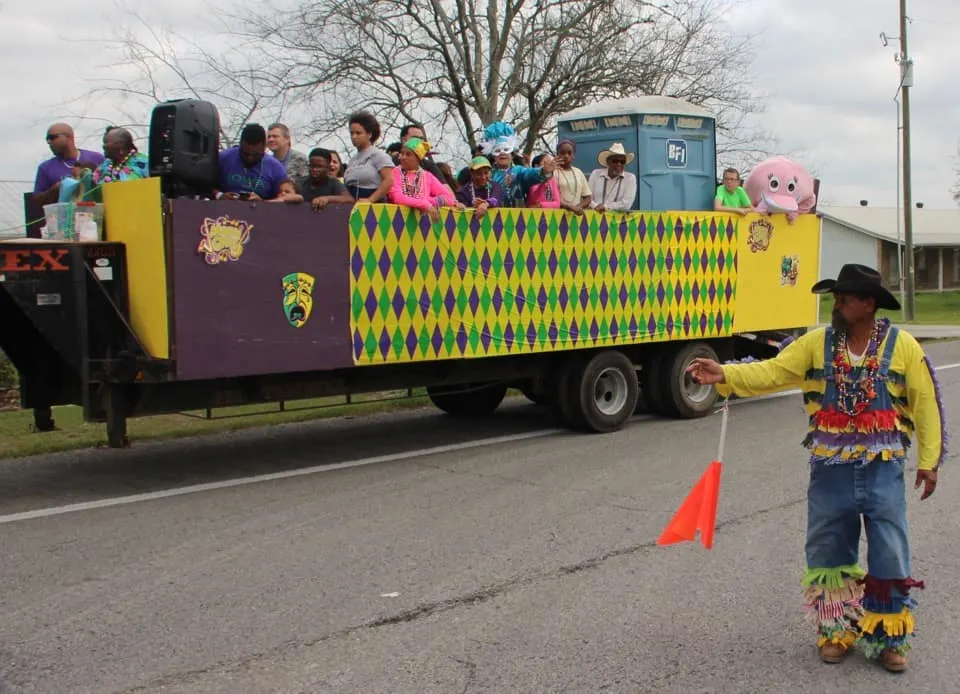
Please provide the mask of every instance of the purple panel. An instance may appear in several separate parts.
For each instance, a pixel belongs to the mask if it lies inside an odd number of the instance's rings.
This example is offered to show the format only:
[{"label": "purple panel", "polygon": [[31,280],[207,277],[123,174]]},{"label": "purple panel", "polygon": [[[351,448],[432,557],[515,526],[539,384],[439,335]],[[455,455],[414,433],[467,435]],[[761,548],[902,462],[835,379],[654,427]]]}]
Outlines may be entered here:
[{"label": "purple panel", "polygon": [[647,233],[647,229],[646,220],[643,218],[641,218],[639,226],[639,239],[641,243],[645,240]]},{"label": "purple panel", "polygon": [[701,233],[701,227],[699,221],[695,221],[692,228],[692,237],[694,242],[698,241]]},{"label": "purple panel", "polygon": [[417,355],[418,341],[418,337],[415,330],[412,326],[408,331],[405,344],[406,344],[408,355],[413,356]]},{"label": "purple panel", "polygon": [[[318,214],[307,205],[273,205],[251,202],[227,201],[173,200],[170,223],[165,232],[169,238],[169,272],[172,318],[171,327],[178,380],[191,380],[337,369],[352,366],[354,352],[362,352],[365,335],[350,333],[350,272],[363,273],[361,257],[350,257],[350,205],[332,205]],[[251,225],[250,237],[238,260],[208,265],[197,251],[205,221],[225,217]],[[308,320],[299,329],[291,326],[284,311],[282,277],[296,271],[314,277],[312,306]],[[371,210],[367,217],[376,224],[376,214]]]},{"label": "purple panel", "polygon": [[674,257],[672,249],[668,249],[665,259],[665,267],[668,272],[672,272],[674,265]]},{"label": "purple panel", "polygon": [[504,332],[504,343],[509,350],[513,345],[515,337],[515,333],[513,328],[512,323],[508,323]]},{"label": "purple panel", "polygon": [[558,295],[558,300],[560,308],[564,310],[566,309],[569,299],[569,294],[567,289],[566,284],[563,284]]},{"label": "purple panel", "polygon": [[435,355],[440,353],[440,350],[443,345],[443,335],[440,330],[439,326],[436,326],[431,336],[431,345],[433,349]]},{"label": "purple panel", "polygon": [[468,341],[468,337],[465,328],[463,324],[461,324],[458,329],[456,339],[456,343],[460,353],[462,354],[465,352]]},{"label": "purple panel", "polygon": [[662,217],[658,217],[656,228],[656,232],[658,240],[662,243],[665,233],[665,226]]},{"label": "purple panel", "polygon": [[351,270],[354,278],[358,278],[362,275],[364,265],[362,255],[360,252],[359,248],[356,248],[351,260]]},{"label": "purple panel", "polygon": [[682,259],[684,270],[685,272],[689,273],[692,263],[692,258],[688,250],[684,251],[683,261]]},{"label": "purple panel", "polygon": [[[318,214],[307,205],[276,205],[235,201],[174,200],[167,230],[172,339],[178,380],[191,380],[328,370],[353,366],[353,352],[366,336],[350,333],[350,274],[357,260],[350,257],[350,205],[332,205]],[[251,225],[251,234],[238,260],[208,265],[197,251],[205,221],[225,217]],[[282,277],[297,272],[313,276],[312,306],[308,320],[299,328],[292,327],[284,310]],[[375,223],[376,214],[368,213]]]}]

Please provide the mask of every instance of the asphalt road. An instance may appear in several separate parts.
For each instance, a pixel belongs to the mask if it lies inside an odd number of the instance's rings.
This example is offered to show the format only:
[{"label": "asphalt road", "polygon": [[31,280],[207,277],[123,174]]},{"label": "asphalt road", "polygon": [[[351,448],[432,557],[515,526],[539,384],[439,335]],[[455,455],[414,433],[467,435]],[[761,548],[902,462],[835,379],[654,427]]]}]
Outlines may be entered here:
[{"label": "asphalt road", "polygon": [[[918,594],[920,631],[908,674],[894,676],[856,656],[839,666],[821,665],[800,605],[806,474],[801,404],[797,395],[731,406],[715,548],[654,545],[667,520],[716,454],[720,419],[666,421],[641,417],[616,435],[590,436],[557,431],[537,408],[513,402],[488,422],[465,425],[431,411],[297,425],[198,440],[145,445],[129,451],[94,451],[0,462],[0,692],[514,692],[758,692],[867,691],[955,692],[960,690],[960,663],[953,643],[960,621],[960,517],[955,511],[960,484],[949,462],[935,496],[923,503],[911,492],[910,515],[916,577],[928,583]],[[959,368],[940,373],[949,413],[960,407]],[[936,364],[960,364],[960,342],[929,345]]]}]

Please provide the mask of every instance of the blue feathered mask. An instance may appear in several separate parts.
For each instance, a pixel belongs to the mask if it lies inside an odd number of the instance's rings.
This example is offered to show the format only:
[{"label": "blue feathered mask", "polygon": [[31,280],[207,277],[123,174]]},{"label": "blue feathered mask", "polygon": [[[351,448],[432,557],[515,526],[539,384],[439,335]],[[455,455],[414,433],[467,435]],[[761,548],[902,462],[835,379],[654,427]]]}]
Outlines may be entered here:
[{"label": "blue feathered mask", "polygon": [[513,127],[503,121],[498,121],[486,127],[483,132],[483,138],[479,144],[481,149],[485,154],[495,156],[506,153],[511,154],[517,149],[520,143],[517,134]]}]

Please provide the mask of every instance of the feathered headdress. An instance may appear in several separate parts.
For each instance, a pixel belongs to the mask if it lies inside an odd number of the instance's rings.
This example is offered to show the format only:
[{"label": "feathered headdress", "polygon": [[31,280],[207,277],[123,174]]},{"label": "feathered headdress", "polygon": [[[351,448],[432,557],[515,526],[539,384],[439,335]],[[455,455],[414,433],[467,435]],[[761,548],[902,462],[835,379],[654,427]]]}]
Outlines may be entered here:
[{"label": "feathered headdress", "polygon": [[512,153],[517,149],[520,143],[517,135],[513,127],[503,121],[498,121],[486,127],[483,132],[483,137],[479,146],[484,153],[490,155],[495,155],[503,153]]}]

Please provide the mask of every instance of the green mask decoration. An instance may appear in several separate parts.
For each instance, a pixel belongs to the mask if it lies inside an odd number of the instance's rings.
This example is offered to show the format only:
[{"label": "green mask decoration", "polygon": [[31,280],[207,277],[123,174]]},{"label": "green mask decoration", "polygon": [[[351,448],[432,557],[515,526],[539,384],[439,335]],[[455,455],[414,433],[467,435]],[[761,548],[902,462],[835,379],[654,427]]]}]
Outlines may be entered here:
[{"label": "green mask decoration", "polygon": [[309,274],[297,272],[288,274],[282,278],[283,292],[283,306],[286,317],[290,325],[296,328],[302,328],[311,316],[313,301],[312,295],[315,283],[315,278]]}]

